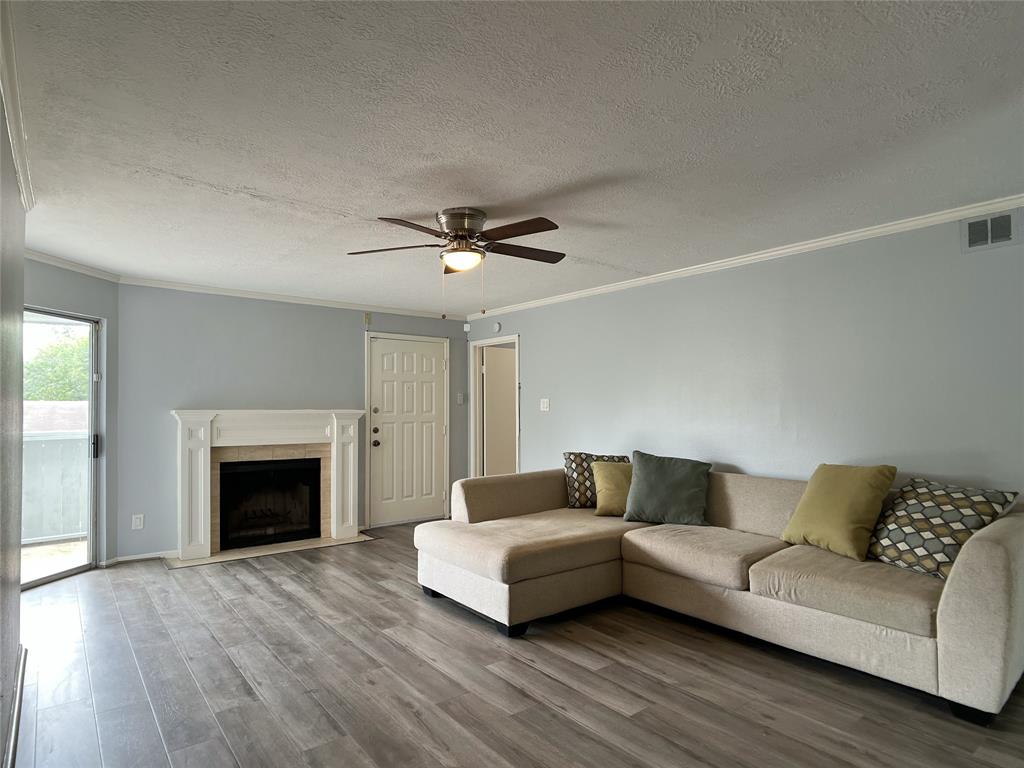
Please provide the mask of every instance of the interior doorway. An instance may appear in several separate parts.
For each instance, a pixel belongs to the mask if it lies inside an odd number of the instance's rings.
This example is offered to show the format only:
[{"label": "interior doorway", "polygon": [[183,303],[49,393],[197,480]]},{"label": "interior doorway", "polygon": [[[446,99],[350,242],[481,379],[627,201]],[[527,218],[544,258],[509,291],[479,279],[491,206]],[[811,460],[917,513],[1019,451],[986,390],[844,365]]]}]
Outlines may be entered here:
[{"label": "interior doorway", "polygon": [[520,395],[519,368],[519,336],[508,336],[499,338],[470,342],[470,390],[471,412],[470,439],[471,475],[475,477],[516,473],[519,469]]},{"label": "interior doorway", "polygon": [[23,418],[23,456],[21,578],[23,589],[90,568],[95,564],[94,532],[95,528],[96,462],[99,448],[95,425],[96,355],[99,321],[35,310],[24,311],[23,355],[24,373]]}]

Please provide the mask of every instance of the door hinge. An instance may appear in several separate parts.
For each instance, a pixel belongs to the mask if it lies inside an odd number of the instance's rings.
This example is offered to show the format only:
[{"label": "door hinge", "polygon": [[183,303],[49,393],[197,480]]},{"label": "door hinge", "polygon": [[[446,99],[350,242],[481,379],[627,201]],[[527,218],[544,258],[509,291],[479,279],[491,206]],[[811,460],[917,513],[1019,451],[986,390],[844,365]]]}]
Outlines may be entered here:
[{"label": "door hinge", "polygon": [[442,360],[442,369],[443,371],[447,371],[448,367],[448,361],[449,360],[446,359]]},{"label": "door hinge", "polygon": [[90,450],[91,458],[98,459],[100,454],[100,436],[95,433],[91,436],[90,445]]},{"label": "door hinge", "polygon": [[93,383],[98,383],[102,381],[102,374],[98,372],[97,372],[93,374],[92,379]]}]

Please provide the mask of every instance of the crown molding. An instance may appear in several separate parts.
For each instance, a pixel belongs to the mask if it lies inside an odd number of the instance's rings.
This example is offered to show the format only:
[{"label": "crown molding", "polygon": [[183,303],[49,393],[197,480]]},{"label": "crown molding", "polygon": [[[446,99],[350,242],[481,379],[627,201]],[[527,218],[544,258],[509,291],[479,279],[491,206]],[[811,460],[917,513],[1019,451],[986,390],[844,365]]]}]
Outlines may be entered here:
[{"label": "crown molding", "polygon": [[863,228],[835,235],[813,239],[697,265],[516,304],[490,309],[485,313],[472,313],[467,318],[472,321],[579,299],[702,274],[724,270],[888,235],[900,233],[1012,209],[1024,206],[1024,193]]},{"label": "crown molding", "polygon": [[26,259],[86,275],[91,277],[116,283],[120,282],[120,276],[115,273],[92,267],[66,259],[26,248],[24,254]]},{"label": "crown molding", "polygon": [[[157,288],[187,292],[209,294],[240,298],[299,304],[360,311],[365,312],[439,319],[439,313],[420,310],[414,310],[383,306],[359,304],[282,294],[243,290],[197,284],[191,284],[143,278],[122,277],[117,281],[123,285]],[[462,321],[467,319],[465,315],[448,314],[448,319]]]},{"label": "crown molding", "polygon": [[[289,295],[227,288],[216,286],[125,276],[27,248],[24,255],[27,259],[121,285],[146,287],[232,297],[344,309],[366,312],[438,319],[438,314],[433,312],[375,305],[360,304]],[[455,321],[466,321],[466,315],[449,314],[448,319]]]},{"label": "crown molding", "polygon": [[[1024,193],[1001,198],[792,244],[615,283],[488,310],[485,314],[477,313],[466,315],[449,314],[448,319],[456,321],[475,320],[628,289],[747,265],[888,235],[900,233],[989,214],[1024,206]],[[37,251],[26,250],[25,255],[28,259],[120,284],[251,299],[437,319],[437,313],[391,307],[340,302],[322,299],[235,289],[213,286],[124,276]]]},{"label": "crown molding", "polygon": [[34,207],[36,200],[29,171],[27,148],[27,137],[25,131],[20,99],[15,49],[12,7],[9,0],[0,0],[0,95],[3,101],[12,150],[16,175],[18,180],[22,204],[26,213]]}]

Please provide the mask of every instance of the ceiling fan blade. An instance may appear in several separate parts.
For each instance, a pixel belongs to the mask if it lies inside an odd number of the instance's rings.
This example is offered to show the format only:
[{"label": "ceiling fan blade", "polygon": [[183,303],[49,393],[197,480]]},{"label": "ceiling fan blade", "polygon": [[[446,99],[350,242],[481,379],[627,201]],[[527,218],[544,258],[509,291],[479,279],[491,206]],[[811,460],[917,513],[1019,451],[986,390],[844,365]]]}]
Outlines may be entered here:
[{"label": "ceiling fan blade", "polygon": [[491,241],[497,241],[525,235],[558,229],[558,225],[543,216],[534,218],[497,227],[480,232],[479,237]]},{"label": "ceiling fan blade", "polygon": [[387,248],[366,250],[354,252],[350,252],[346,255],[358,255],[383,252],[420,248],[440,248],[445,247],[441,244],[424,244],[422,245],[413,245]]},{"label": "ceiling fan blade", "polygon": [[552,264],[560,262],[566,255],[563,253],[505,243],[489,243],[483,246],[485,251]]},{"label": "ceiling fan blade", "polygon": [[417,230],[424,233],[429,234],[442,239],[446,239],[447,235],[441,231],[401,219],[395,218],[379,217],[379,220],[405,227]]}]

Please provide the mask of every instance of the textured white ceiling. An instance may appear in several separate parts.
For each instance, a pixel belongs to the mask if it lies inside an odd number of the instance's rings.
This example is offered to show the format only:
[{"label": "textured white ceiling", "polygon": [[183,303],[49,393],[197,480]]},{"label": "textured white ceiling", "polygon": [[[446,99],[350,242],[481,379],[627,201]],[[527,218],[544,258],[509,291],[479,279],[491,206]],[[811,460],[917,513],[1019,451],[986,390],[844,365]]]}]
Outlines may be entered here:
[{"label": "textured white ceiling", "polygon": [[[1024,191],[1024,3],[623,4],[373,3],[366,4],[17,2],[15,31],[31,171],[39,202],[28,218],[28,247],[123,275],[437,312],[441,306],[439,265],[428,250],[350,257],[344,251],[430,241],[416,233],[373,221],[378,216],[399,216],[430,224],[435,209],[458,205],[483,206],[494,224],[539,215],[554,219],[562,229],[514,241],[568,252],[564,262],[552,267],[494,255],[486,261],[486,306],[495,307],[641,276]],[[448,278],[448,311],[480,310],[478,271]]]}]

